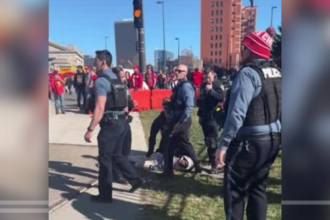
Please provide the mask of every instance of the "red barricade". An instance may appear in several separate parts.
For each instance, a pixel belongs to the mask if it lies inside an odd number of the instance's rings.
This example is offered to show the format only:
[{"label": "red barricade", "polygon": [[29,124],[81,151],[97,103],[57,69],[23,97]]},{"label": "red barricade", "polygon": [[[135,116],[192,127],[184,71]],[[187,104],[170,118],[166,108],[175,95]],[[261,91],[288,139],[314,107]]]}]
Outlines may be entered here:
[{"label": "red barricade", "polygon": [[135,111],[141,111],[150,110],[151,108],[151,91],[149,90],[136,90],[138,91],[131,90],[132,99],[138,103],[138,105],[132,110]]},{"label": "red barricade", "polygon": [[171,90],[157,89],[153,89],[151,93],[151,109],[163,110],[162,103],[163,99],[166,98],[170,98],[172,94],[172,92]]}]

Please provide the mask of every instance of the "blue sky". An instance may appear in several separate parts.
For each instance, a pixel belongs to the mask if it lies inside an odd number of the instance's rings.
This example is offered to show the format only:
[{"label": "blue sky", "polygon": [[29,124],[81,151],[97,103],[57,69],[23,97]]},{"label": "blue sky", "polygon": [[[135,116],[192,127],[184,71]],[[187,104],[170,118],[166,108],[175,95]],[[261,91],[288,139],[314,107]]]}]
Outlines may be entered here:
[{"label": "blue sky", "polygon": [[[105,49],[105,36],[109,36],[108,42],[108,46],[115,59],[114,22],[120,20],[133,18],[133,9],[132,0],[49,0],[49,39],[55,42],[63,45],[74,44],[85,54],[94,55],[95,50],[101,49]],[[200,4],[201,0],[165,0],[166,49],[174,53],[175,58],[177,55],[177,41],[173,40],[177,37],[180,37],[180,49],[193,49],[195,56],[200,57]],[[144,0],[144,8],[146,51],[146,58],[148,63],[154,63],[154,48],[163,49],[162,9],[161,5],[157,5],[155,0]],[[258,6],[257,17],[257,30],[264,30],[270,25],[271,15],[271,6],[278,6],[274,13],[273,26],[278,27],[281,23],[281,0],[254,0],[254,4]],[[249,0],[243,0],[243,5],[249,5]]]}]

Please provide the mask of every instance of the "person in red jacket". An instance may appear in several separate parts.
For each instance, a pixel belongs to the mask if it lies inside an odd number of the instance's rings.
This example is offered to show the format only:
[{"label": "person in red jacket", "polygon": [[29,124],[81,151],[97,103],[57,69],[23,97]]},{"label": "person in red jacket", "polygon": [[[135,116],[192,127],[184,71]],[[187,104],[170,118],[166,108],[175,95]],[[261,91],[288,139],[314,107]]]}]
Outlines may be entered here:
[{"label": "person in red jacket", "polygon": [[147,72],[145,76],[145,81],[147,84],[150,90],[156,88],[157,79],[157,75],[155,74],[151,65],[148,65],[147,68]]},{"label": "person in red jacket", "polygon": [[193,83],[195,87],[200,88],[201,84],[202,85],[203,78],[203,74],[204,73],[200,72],[199,68],[196,68],[194,72],[191,74],[191,78]]},{"label": "person in red jacket", "polygon": [[61,109],[62,114],[65,114],[65,107],[63,98],[64,90],[64,85],[65,83],[63,77],[61,76],[60,75],[58,71],[54,71],[54,77],[51,84],[55,100],[55,106],[56,114],[59,114]]},{"label": "person in red jacket", "polygon": [[137,66],[134,66],[134,73],[132,74],[133,88],[133,89],[138,90],[138,89],[142,89],[143,83],[143,77],[139,70],[139,66],[135,65]]}]

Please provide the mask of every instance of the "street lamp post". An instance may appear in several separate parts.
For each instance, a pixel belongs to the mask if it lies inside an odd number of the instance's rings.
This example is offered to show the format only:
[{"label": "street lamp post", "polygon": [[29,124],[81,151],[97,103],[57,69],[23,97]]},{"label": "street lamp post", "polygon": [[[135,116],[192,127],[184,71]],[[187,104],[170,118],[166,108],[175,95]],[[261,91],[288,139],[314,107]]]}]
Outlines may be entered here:
[{"label": "street lamp post", "polygon": [[178,62],[180,65],[180,39],[178,38],[176,38],[174,39],[178,41]]},{"label": "street lamp post", "polygon": [[105,48],[107,51],[107,39],[110,37],[106,36],[105,39]]},{"label": "street lamp post", "polygon": [[278,8],[275,6],[273,6],[271,12],[271,27],[273,24],[273,13],[274,9]]},{"label": "street lamp post", "polygon": [[163,23],[163,69],[165,73],[166,70],[166,60],[167,60],[166,56],[166,52],[165,37],[165,20],[164,5],[164,1],[157,1],[157,4],[161,4],[162,5],[162,9]]}]

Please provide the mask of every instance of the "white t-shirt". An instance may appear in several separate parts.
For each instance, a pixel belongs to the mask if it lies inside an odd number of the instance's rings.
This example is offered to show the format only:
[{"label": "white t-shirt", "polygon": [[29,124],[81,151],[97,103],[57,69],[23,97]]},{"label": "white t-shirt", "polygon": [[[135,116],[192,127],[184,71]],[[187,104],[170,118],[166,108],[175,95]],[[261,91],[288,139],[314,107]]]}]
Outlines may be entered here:
[{"label": "white t-shirt", "polygon": [[[146,169],[153,169],[155,168],[159,170],[163,170],[164,168],[164,155],[160,153],[154,153],[149,157],[151,158],[146,159],[143,164],[136,165],[139,167],[143,167]],[[191,170],[194,166],[194,164],[191,158],[187,156],[183,156],[180,158],[174,156],[173,159],[173,168],[178,171],[187,171]],[[180,166],[179,161],[182,157],[188,161],[188,165],[187,168],[182,168],[184,167]]]}]

